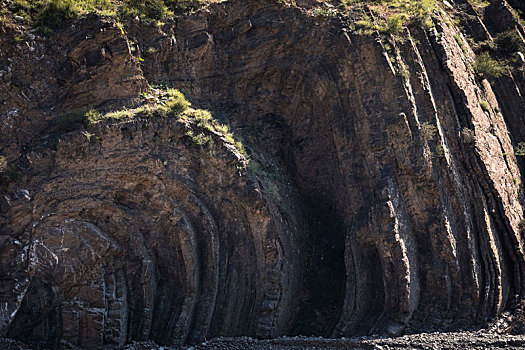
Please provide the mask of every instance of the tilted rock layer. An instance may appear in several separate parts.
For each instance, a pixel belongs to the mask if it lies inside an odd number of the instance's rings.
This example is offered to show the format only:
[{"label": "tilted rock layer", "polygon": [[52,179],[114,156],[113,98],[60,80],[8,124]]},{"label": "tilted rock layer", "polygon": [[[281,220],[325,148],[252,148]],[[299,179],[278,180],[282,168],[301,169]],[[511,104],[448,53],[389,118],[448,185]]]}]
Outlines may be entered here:
[{"label": "tilted rock layer", "polygon": [[[517,20],[499,29],[501,11],[487,10],[483,23],[465,1],[455,1],[471,27],[460,33],[446,13],[437,9],[431,30],[409,26],[402,42],[352,31],[352,19],[313,17],[301,9],[257,1],[234,1],[217,4],[192,16],[179,18],[159,28],[132,22],[122,30],[111,20],[89,15],[48,38],[26,43],[16,42],[16,27],[4,25],[0,43],[2,75],[0,105],[0,150],[7,158],[9,168],[3,178],[0,205],[0,335],[53,346],[70,345],[91,348],[149,339],[161,344],[191,343],[216,336],[248,336],[396,334],[425,330],[455,330],[484,325],[504,311],[514,309],[524,295],[525,265],[521,224],[523,217],[522,177],[512,146],[524,141],[522,93],[525,81],[520,68],[491,84],[472,73],[472,49],[457,40],[467,34],[482,41],[510,27],[523,34],[523,28]],[[59,117],[84,106],[108,110],[138,105],[148,82],[168,82],[185,93],[196,106],[208,108],[242,138],[256,167],[246,167],[248,160],[217,133],[210,147],[197,146],[187,132],[188,125],[176,119],[129,120],[100,123],[86,131],[61,125]],[[493,7],[511,8],[507,3],[494,1]]]}]

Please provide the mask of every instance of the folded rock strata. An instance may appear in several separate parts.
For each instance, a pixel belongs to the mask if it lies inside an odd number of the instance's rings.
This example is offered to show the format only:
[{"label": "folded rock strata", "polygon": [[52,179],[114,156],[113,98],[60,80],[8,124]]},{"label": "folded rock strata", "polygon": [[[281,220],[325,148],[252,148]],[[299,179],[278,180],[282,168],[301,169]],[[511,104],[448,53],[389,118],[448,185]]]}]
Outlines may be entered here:
[{"label": "folded rock strata", "polygon": [[[1,82],[8,92],[0,105],[2,152],[20,173],[16,180],[4,178],[0,225],[0,332],[6,337],[52,345],[67,344],[88,348],[150,339],[162,344],[192,343],[216,336],[248,336],[269,337],[298,334],[336,336],[464,329],[484,325],[506,310],[514,309],[523,296],[524,276],[522,176],[512,147],[522,141],[523,69],[490,84],[473,73],[470,46],[460,46],[457,37],[466,35],[453,25],[445,12],[437,11],[432,30],[409,25],[406,41],[386,44],[385,38],[359,34],[351,28],[351,17],[322,18],[309,16],[304,10],[262,2],[229,1],[166,24],[160,28],[130,22],[122,32],[111,20],[89,15],[48,39],[13,51],[9,27],[0,43],[2,64],[10,70],[13,79]],[[60,131],[56,116],[86,105],[107,110],[138,105],[148,82],[170,82],[198,106],[210,109],[217,118],[229,123],[264,171],[246,168],[247,160],[216,133],[212,148],[198,147],[186,134],[187,125],[178,120],[133,120],[100,123],[91,130],[102,141],[93,143],[80,130]],[[484,40],[502,31],[494,26],[498,12],[487,10],[487,18],[468,17],[472,36]],[[155,48],[142,62],[137,57],[149,47]]]}]

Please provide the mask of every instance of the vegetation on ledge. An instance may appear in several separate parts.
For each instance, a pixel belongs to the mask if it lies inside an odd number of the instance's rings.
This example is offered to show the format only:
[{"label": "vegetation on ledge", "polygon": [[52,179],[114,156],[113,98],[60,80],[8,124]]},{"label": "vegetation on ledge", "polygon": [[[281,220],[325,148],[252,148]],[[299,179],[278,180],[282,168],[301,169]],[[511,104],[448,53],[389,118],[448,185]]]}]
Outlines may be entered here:
[{"label": "vegetation on ledge", "polygon": [[201,8],[210,3],[219,1],[217,0],[126,0],[122,1],[118,0],[4,0],[0,7],[2,17],[9,14],[13,15],[22,20],[27,24],[34,25],[42,34],[48,34],[61,27],[69,20],[88,13],[95,13],[122,18],[129,17],[138,18],[143,21],[148,22],[160,21],[175,14],[189,14]]},{"label": "vegetation on ledge", "polygon": [[[120,20],[127,18],[137,18],[143,22],[162,25],[162,21],[177,14],[190,14],[210,4],[222,0],[34,0],[5,0],[0,6],[0,16],[11,15],[38,29],[42,34],[49,34],[64,25],[67,21],[88,13],[94,13],[116,17]],[[432,26],[431,14],[436,5],[436,0],[412,0],[408,1],[398,0],[335,0],[330,2],[319,1],[319,6],[310,13],[315,16],[331,17],[343,12],[351,10],[360,14],[356,22],[357,29],[368,35],[375,30],[397,35],[406,24],[416,22],[426,26]],[[295,1],[281,0],[268,0],[268,3],[274,3],[297,7]]]},{"label": "vegetation on ledge", "polygon": [[132,118],[141,118],[145,119],[158,118],[175,118],[185,123],[188,128],[186,135],[196,144],[200,146],[211,146],[213,143],[212,133],[218,136],[225,142],[234,146],[240,154],[246,155],[245,149],[242,143],[235,139],[229,127],[215,119],[209,111],[201,109],[195,109],[191,108],[191,104],[180,91],[175,89],[159,90],[151,90],[156,95],[150,94],[144,94],[143,97],[147,100],[152,100],[153,104],[147,104],[135,109],[129,109],[114,111],[104,114],[101,113],[95,109],[91,109],[83,115],[84,124],[89,127],[105,121],[117,121]]}]

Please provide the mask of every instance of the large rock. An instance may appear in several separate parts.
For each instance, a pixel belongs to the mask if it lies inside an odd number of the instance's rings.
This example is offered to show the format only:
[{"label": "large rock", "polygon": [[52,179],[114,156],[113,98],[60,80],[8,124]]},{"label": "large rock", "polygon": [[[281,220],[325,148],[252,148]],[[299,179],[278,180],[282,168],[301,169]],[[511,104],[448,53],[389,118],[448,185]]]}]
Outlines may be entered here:
[{"label": "large rock", "polygon": [[[11,234],[3,236],[2,269],[6,281],[2,286],[8,312],[2,314],[2,334],[15,338],[54,344],[59,341],[89,348],[98,348],[104,344],[122,345],[128,340],[154,339],[160,343],[179,344],[188,341],[199,341],[210,335],[255,333],[268,336],[284,331],[291,322],[304,263],[304,239],[301,235],[307,232],[292,189],[283,184],[258,179],[243,169],[242,156],[229,148],[216,136],[216,145],[208,150],[194,144],[182,123],[172,120],[156,121],[136,121],[95,129],[102,142],[92,142],[81,132],[62,138],[50,164],[36,156],[30,160],[35,174],[27,185],[32,197],[30,202],[24,198],[11,201],[12,210],[30,216],[22,218],[13,217],[10,222]],[[246,314],[252,315],[247,323]]]}]

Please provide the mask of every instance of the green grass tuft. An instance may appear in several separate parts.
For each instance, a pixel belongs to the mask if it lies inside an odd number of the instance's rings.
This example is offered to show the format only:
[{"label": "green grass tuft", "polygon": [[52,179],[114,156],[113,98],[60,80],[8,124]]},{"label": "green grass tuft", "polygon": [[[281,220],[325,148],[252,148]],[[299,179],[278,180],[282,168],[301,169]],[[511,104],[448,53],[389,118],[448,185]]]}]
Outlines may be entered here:
[{"label": "green grass tuft", "polygon": [[168,89],[166,93],[162,98],[164,99],[164,105],[165,109],[169,110],[171,115],[177,117],[179,116],[191,106],[191,104],[185,97],[181,92],[175,89]]},{"label": "green grass tuft", "polygon": [[70,20],[85,14],[95,12],[101,15],[138,18],[143,21],[157,25],[162,25],[161,20],[172,16],[176,13],[183,14],[189,14],[203,7],[214,0],[13,0],[6,5],[6,11],[14,15],[21,16],[27,24],[32,25],[42,33],[48,35],[65,25]]},{"label": "green grass tuft", "polygon": [[489,111],[490,109],[490,105],[487,101],[483,100],[481,100],[480,102],[479,100],[480,107],[481,107],[483,111]]}]

